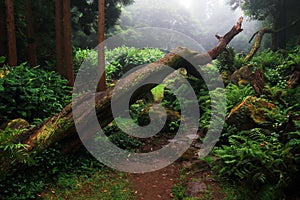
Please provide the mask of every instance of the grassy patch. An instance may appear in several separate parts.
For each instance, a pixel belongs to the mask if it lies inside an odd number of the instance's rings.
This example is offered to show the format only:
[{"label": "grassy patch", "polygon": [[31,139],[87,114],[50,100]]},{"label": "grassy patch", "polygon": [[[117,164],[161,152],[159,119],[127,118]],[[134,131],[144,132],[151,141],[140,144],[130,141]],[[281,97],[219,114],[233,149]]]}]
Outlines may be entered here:
[{"label": "grassy patch", "polygon": [[107,170],[98,170],[91,174],[87,175],[87,174],[78,175],[72,174],[70,175],[66,174],[59,178],[58,182],[49,186],[47,190],[39,195],[42,199],[65,199],[84,200],[88,199],[91,200],[95,199],[108,200],[115,199],[122,200],[126,200],[133,199],[132,191],[128,187],[128,182],[123,174],[117,173]]}]

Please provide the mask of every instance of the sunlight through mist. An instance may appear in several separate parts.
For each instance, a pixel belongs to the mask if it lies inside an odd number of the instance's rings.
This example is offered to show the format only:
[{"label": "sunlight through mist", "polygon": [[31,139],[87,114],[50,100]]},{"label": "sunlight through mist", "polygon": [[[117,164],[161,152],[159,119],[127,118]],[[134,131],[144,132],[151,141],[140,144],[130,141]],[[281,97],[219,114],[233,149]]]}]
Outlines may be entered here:
[{"label": "sunlight through mist", "polygon": [[179,0],[179,3],[184,6],[184,7],[188,9],[189,8],[190,8],[192,4],[192,0]]},{"label": "sunlight through mist", "polygon": [[134,4],[124,8],[120,21],[120,26],[123,30],[130,29],[130,27],[159,27],[174,30],[183,33],[199,42],[207,49],[213,47],[217,41],[214,35],[217,33],[221,35],[226,33],[236,22],[240,16],[244,16],[245,19],[243,25],[244,32],[238,35],[230,44],[232,46],[238,51],[246,51],[250,46],[248,42],[254,32],[258,31],[258,23],[254,21],[249,21],[240,8],[233,10],[228,3],[227,5],[228,0],[167,0],[169,1],[161,0],[135,0]]}]

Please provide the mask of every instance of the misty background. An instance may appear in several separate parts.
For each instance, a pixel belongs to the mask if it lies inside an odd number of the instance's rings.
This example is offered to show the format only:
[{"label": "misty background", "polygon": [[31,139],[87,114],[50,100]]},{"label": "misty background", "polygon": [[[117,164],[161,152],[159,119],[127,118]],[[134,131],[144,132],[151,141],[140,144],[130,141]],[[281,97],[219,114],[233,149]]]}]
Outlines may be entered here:
[{"label": "misty background", "polygon": [[146,0],[136,0],[132,5],[123,7],[121,16],[119,20],[119,24],[109,31],[117,33],[125,30],[128,33],[126,37],[134,38],[134,28],[151,27],[156,27],[165,28],[181,32],[195,40],[203,46],[207,50],[215,46],[218,41],[215,37],[215,33],[221,36],[228,32],[237,21],[240,16],[244,16],[243,32],[236,36],[229,46],[233,47],[238,52],[247,52],[251,46],[248,42],[251,37],[261,26],[259,22],[252,20],[245,16],[242,10],[238,8],[234,10],[227,4],[227,0]]}]

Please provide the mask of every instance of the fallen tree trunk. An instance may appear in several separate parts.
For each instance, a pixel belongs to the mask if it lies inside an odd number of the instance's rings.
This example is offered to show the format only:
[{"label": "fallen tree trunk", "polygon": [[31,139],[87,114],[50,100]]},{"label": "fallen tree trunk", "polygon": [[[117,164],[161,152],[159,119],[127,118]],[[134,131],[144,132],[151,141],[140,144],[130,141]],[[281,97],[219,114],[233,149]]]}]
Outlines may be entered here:
[{"label": "fallen tree trunk", "polygon": [[[161,73],[165,65],[175,69],[182,67],[186,68],[187,72],[195,76],[200,77],[199,72],[192,66],[208,64],[213,59],[217,58],[220,53],[224,50],[229,42],[238,34],[242,31],[242,24],[243,18],[241,17],[233,28],[222,37],[217,35],[216,36],[219,41],[217,46],[205,53],[201,54],[182,47],[178,47],[166,55],[161,59],[137,70],[129,75],[126,80],[122,83],[122,91],[124,94],[130,92],[130,89],[136,85],[142,83],[149,78],[155,76],[157,80],[163,80],[168,74]],[[28,145],[26,152],[30,154],[32,152],[37,153],[57,142],[63,142],[66,147],[65,151],[70,151],[78,144],[78,140],[72,144],[68,143],[68,141],[74,141],[74,137],[78,138],[73,120],[72,105],[70,104],[64,108],[61,112],[49,119],[39,126],[25,132],[15,138],[16,143],[20,142]],[[100,125],[103,127],[107,126],[113,119],[111,108],[111,101],[113,88],[108,88],[106,91],[97,93],[95,100],[95,108]],[[145,93],[155,86],[148,84],[135,91],[131,99],[135,101],[144,97]],[[13,167],[8,162],[1,165],[1,170],[6,171]],[[83,110],[79,120],[84,121],[90,113]],[[83,103],[91,97],[87,96],[82,96],[76,103],[82,102]],[[122,94],[118,94],[117,100],[122,101]]]}]

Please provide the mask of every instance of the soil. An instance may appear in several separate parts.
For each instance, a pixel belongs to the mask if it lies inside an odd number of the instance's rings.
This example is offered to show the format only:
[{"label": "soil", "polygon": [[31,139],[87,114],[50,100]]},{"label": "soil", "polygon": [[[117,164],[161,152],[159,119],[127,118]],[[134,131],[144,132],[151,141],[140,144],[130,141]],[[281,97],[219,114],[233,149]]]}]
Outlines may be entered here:
[{"label": "soil", "polygon": [[[222,192],[215,179],[211,177],[211,169],[206,163],[198,158],[197,153],[201,145],[195,141],[190,148],[174,163],[160,170],[141,174],[129,174],[127,175],[131,183],[133,191],[134,191],[136,200],[171,200],[176,195],[172,193],[172,187],[176,184],[182,184],[185,188],[185,196],[190,197],[196,197],[199,199],[221,200],[226,197]],[[156,142],[152,143],[154,139],[144,142],[147,144],[138,150],[141,152],[149,152],[150,149],[154,150],[162,147],[173,136],[169,135],[164,137],[156,138]],[[151,143],[156,145],[150,145]]]},{"label": "soil", "polygon": [[176,183],[178,183],[180,175],[179,168],[176,164],[171,164],[165,168],[157,171],[145,173],[143,174],[129,174],[128,176],[131,181],[132,185],[135,195],[135,199],[138,200],[155,200],[159,199],[166,200],[172,199],[172,195],[171,190],[172,186]]}]

